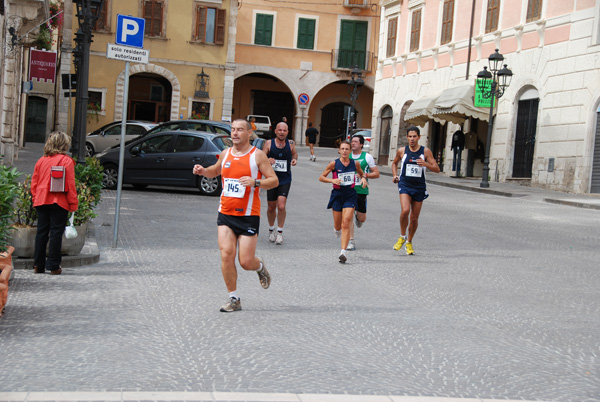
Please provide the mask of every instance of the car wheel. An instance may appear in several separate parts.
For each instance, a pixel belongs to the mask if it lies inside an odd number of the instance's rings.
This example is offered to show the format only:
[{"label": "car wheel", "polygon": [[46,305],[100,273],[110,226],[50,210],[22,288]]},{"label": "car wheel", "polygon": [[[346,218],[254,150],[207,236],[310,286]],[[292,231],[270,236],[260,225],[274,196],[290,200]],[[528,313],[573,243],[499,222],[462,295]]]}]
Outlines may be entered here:
[{"label": "car wheel", "polygon": [[103,168],[103,176],[102,183],[104,188],[109,189],[116,189],[118,184],[118,167],[115,165],[105,165]]},{"label": "car wheel", "polygon": [[86,141],[86,157],[90,157],[94,155],[95,153],[95,151],[93,146],[91,143],[87,143]]},{"label": "car wheel", "polygon": [[209,178],[202,176],[199,177],[198,183],[198,187],[202,195],[216,196],[221,193],[221,177]]}]

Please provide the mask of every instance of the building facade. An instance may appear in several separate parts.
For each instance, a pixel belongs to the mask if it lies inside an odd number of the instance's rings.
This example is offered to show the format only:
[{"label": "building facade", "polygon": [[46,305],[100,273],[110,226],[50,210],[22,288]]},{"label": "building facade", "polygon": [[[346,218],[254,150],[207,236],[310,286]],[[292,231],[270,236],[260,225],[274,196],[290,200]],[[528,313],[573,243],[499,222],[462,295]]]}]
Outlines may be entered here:
[{"label": "building facade", "polygon": [[49,16],[49,0],[0,0],[0,36],[2,40],[2,56],[0,60],[0,154],[3,158],[1,163],[10,164],[18,157],[18,149],[26,143],[26,133],[40,137],[42,141],[53,126],[54,94],[54,84],[43,81],[34,81],[31,85],[25,84],[28,80],[30,48],[34,46],[39,27]]},{"label": "building facade", "polygon": [[[145,18],[144,49],[149,50],[149,64],[131,64],[129,74],[129,88],[127,99],[127,118],[156,122],[191,118],[230,121],[231,115],[233,89],[235,38],[237,8],[235,0],[142,0],[128,1],[104,0],[100,16],[94,28],[90,56],[88,116],[87,127],[88,132],[105,124],[122,118],[123,110],[125,75],[125,62],[107,58],[107,44],[116,42],[117,14]],[[71,22],[65,21],[65,46],[62,53],[63,73],[73,72],[73,35],[78,29],[74,6],[64,3]],[[59,113],[62,128],[68,130],[70,110],[74,110],[74,100],[62,97]]]},{"label": "building facade", "polygon": [[273,127],[285,117],[290,128],[291,136],[300,144],[305,143],[304,134],[309,121],[319,130],[318,142],[319,146],[335,146],[336,141],[345,136],[347,124],[346,115],[352,104],[349,93],[355,88],[348,84],[353,69],[357,68],[365,82],[354,104],[356,111],[356,126],[370,128],[374,79],[374,67],[377,63],[379,19],[379,6],[365,0],[343,0],[315,6],[314,2],[294,2],[257,0],[252,2],[239,2],[237,33],[233,118],[244,118],[249,114],[269,116]]},{"label": "building facade", "polygon": [[[487,145],[488,109],[473,107],[475,77],[488,63],[488,57],[498,48],[513,75],[511,84],[497,103],[490,147],[490,181],[518,180],[539,187],[576,193],[600,193],[600,140],[599,136],[600,76],[600,3],[594,0],[568,0],[560,1],[538,0],[383,0],[379,47],[380,58],[377,68],[373,110],[374,154],[393,153],[398,146],[402,146],[408,124],[414,123],[422,125],[422,143],[431,148],[445,174],[454,175],[451,149],[452,134],[461,129],[465,134],[465,150],[462,154],[462,176],[481,176],[484,150]],[[453,108],[453,114],[444,113],[444,108]]]}]

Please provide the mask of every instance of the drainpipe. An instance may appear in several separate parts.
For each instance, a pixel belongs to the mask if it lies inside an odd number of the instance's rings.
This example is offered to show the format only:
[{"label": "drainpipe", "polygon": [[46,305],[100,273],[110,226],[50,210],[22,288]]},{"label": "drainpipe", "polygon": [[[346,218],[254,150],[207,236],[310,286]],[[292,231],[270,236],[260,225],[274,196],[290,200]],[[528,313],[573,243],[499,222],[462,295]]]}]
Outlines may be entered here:
[{"label": "drainpipe", "polygon": [[466,76],[465,80],[469,79],[470,62],[471,56],[471,52],[472,42],[474,23],[474,15],[476,3],[476,0],[472,0],[472,11],[471,16],[470,31],[468,48],[467,67],[466,72]]}]

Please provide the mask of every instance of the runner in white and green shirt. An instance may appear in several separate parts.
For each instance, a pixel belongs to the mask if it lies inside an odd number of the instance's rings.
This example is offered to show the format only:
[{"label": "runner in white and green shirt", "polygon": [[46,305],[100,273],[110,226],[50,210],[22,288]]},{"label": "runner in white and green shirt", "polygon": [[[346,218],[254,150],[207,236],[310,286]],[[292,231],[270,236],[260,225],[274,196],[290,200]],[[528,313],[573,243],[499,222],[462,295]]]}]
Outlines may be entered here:
[{"label": "runner in white and green shirt", "polygon": [[[351,144],[351,153],[350,158],[354,160],[360,161],[361,168],[365,173],[365,177],[368,179],[375,179],[380,177],[380,173],[375,163],[375,161],[372,155],[362,150],[365,142],[363,135],[356,135],[352,137]],[[366,220],[367,204],[367,196],[369,192],[368,186],[363,188],[358,182],[354,188],[357,193],[357,207],[355,210],[355,218],[354,222],[359,229]],[[350,227],[350,240],[346,250],[355,250],[354,231],[354,223]]]}]

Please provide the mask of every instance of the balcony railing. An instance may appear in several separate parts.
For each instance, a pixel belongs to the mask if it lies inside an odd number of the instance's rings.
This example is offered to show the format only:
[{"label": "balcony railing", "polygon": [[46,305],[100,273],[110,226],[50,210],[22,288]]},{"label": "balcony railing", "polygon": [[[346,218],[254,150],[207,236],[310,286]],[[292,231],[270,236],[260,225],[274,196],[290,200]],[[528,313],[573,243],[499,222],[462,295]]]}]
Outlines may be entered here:
[{"label": "balcony railing", "polygon": [[372,66],[374,57],[373,52],[341,49],[332,49],[331,69],[336,70],[351,70],[357,66],[361,70],[367,72],[372,72]]},{"label": "balcony railing", "polygon": [[345,7],[356,8],[366,8],[370,6],[370,4],[368,0],[344,0],[344,5]]}]

